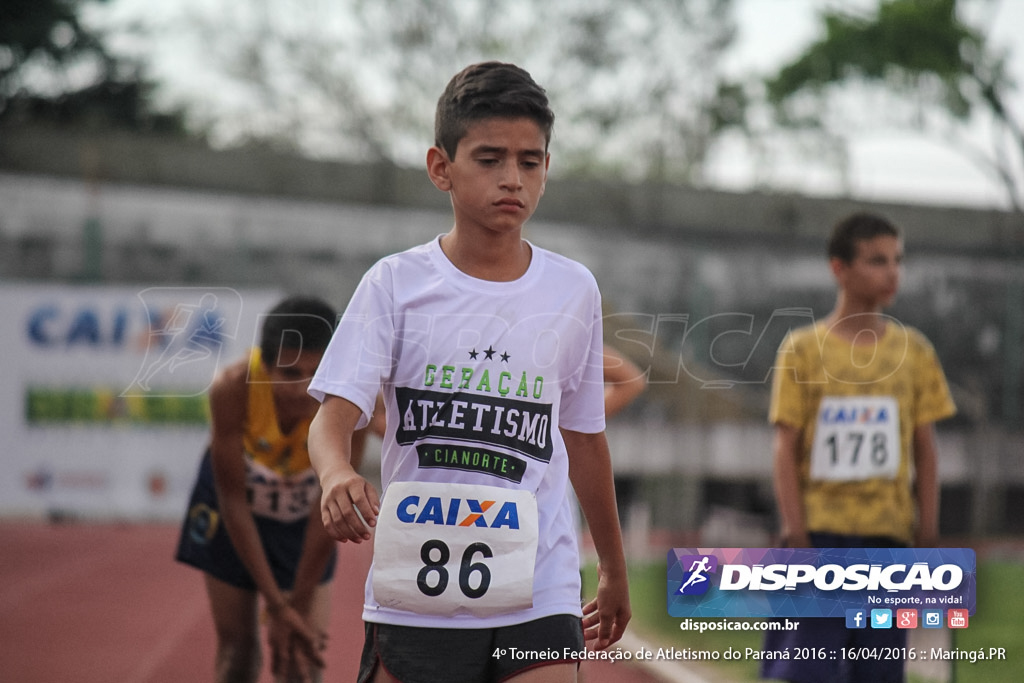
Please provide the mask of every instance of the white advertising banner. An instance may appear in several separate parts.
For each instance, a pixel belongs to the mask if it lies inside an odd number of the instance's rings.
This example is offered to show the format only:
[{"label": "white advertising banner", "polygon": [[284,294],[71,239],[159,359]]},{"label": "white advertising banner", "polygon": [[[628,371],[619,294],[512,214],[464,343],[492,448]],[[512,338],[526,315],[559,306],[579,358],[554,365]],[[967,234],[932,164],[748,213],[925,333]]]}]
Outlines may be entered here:
[{"label": "white advertising banner", "polygon": [[138,519],[176,519],[184,513],[191,484],[208,437],[207,391],[217,371],[257,344],[262,315],[279,300],[278,292],[214,287],[72,286],[0,284],[0,349],[0,432],[4,435],[0,469],[0,516],[59,516]]}]

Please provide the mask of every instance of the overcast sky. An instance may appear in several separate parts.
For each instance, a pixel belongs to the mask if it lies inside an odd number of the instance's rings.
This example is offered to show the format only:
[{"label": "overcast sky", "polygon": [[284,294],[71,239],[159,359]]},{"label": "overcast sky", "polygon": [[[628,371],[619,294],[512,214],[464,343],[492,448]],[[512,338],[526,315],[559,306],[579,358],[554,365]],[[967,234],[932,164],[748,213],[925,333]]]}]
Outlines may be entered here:
[{"label": "overcast sky", "polygon": [[[871,200],[1007,208],[1008,203],[1000,186],[941,140],[908,134],[905,130],[879,129],[860,135],[850,148],[851,172],[849,184],[853,196]],[[800,53],[818,34],[817,11],[829,5],[875,7],[874,0],[736,0],[739,35],[729,62],[735,74],[766,73]],[[172,32],[161,32],[145,49],[151,58],[154,75],[166,83],[169,94],[196,93],[206,88],[224,88],[211,81],[201,54],[182,54],[202,51],[175,37]],[[989,0],[988,10],[971,25],[988,26],[990,37],[998,46],[1010,49],[1014,59],[1012,72],[1021,86],[1011,103],[1019,122],[1024,116],[1024,0]],[[781,190],[818,195],[842,194],[843,187],[833,171],[811,168],[796,156],[777,165],[770,182]],[[756,179],[755,164],[740,144],[724,144],[708,169],[711,181],[722,189],[748,191]],[[194,0],[178,0],[174,3],[154,3],[149,0],[112,0],[99,8],[123,21],[132,17],[145,19],[150,24],[162,17],[170,17]],[[975,138],[987,145],[987,131],[976,131]]]}]

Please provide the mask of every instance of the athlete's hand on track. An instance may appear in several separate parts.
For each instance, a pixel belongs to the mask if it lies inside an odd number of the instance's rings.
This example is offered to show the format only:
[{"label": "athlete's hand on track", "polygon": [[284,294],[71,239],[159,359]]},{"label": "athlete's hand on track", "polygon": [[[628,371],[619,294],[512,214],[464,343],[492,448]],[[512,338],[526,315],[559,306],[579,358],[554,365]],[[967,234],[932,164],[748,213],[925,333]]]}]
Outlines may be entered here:
[{"label": "athlete's hand on track", "polygon": [[620,640],[631,617],[628,587],[628,580],[625,574],[614,577],[605,574],[598,564],[598,588],[596,597],[583,607],[583,623],[585,642],[592,643],[595,650],[603,650]]},{"label": "athlete's hand on track", "polygon": [[370,529],[375,526],[380,508],[379,495],[372,485],[349,466],[338,468],[326,474],[322,481],[323,489],[321,505],[322,521],[329,535],[338,541],[360,543],[371,538]]}]

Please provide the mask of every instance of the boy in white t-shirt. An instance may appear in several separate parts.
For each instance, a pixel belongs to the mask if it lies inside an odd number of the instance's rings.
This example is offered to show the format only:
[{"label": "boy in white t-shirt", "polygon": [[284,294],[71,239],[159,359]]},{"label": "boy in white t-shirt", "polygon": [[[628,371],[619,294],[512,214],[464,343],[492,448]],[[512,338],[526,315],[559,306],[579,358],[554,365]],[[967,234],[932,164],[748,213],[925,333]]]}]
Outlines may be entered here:
[{"label": "boy in white t-shirt", "polygon": [[[364,610],[366,637],[359,681],[574,681],[585,640],[600,650],[620,640],[630,616],[627,577],[604,429],[601,304],[595,279],[582,265],[524,241],[522,231],[544,192],[549,161],[548,147],[554,118],[544,91],[522,68],[489,61],[468,67],[451,80],[436,106],[435,145],[426,154],[431,181],[451,198],[455,227],[432,242],[383,259],[368,272],[354,294],[309,390],[323,403],[310,429],[310,455],[323,487],[322,514],[327,531],[341,542],[374,540],[374,562],[367,580]],[[368,423],[379,390],[384,396],[387,425],[382,448],[382,496],[349,465],[351,432]],[[568,491],[570,478],[593,536],[600,563],[597,598],[581,608],[578,552]]]}]

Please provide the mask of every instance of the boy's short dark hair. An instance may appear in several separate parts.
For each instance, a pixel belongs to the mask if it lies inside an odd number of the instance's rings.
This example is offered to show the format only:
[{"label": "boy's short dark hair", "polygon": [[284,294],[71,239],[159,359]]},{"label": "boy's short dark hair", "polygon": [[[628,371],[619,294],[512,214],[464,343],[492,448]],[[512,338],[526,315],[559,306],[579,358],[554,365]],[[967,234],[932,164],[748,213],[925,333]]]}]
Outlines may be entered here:
[{"label": "boy's short dark hair", "polygon": [[275,366],[282,348],[299,349],[306,351],[324,351],[331,340],[337,321],[337,311],[318,297],[293,296],[284,299],[277,304],[265,315],[260,338],[260,352],[264,363],[271,367]]},{"label": "boy's short dark hair", "polygon": [[444,150],[450,159],[454,160],[459,142],[466,134],[471,123],[487,118],[528,118],[534,121],[544,133],[546,144],[550,143],[555,115],[550,108],[545,90],[534,81],[528,72],[513,64],[490,61],[468,66],[451,79],[438,101],[435,118],[435,145]]},{"label": "boy's short dark hair", "polygon": [[872,239],[879,236],[885,236],[900,237],[900,231],[898,227],[887,219],[877,214],[861,211],[852,214],[841,220],[834,227],[826,249],[829,258],[837,258],[846,263],[851,263],[856,255],[856,242]]}]

